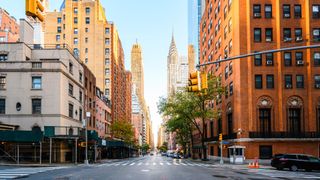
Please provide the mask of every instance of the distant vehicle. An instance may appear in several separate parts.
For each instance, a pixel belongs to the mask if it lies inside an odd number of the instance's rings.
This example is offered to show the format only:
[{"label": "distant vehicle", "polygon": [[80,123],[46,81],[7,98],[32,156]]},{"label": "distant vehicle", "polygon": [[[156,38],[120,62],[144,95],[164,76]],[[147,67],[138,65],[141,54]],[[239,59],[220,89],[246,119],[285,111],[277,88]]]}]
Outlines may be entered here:
[{"label": "distant vehicle", "polygon": [[172,150],[168,150],[166,154],[167,157],[173,157],[174,152]]},{"label": "distant vehicle", "polygon": [[162,156],[167,156],[167,153],[166,152],[162,152],[161,155]]},{"label": "distant vehicle", "polygon": [[320,170],[320,159],[309,155],[299,154],[276,154],[273,158],[271,162],[271,166],[274,167],[279,170],[283,170],[284,168],[288,168],[292,171],[296,171],[300,169],[303,169],[307,171],[318,170]]},{"label": "distant vehicle", "polygon": [[173,156],[173,158],[178,159],[180,159],[180,157],[179,153],[174,153]]},{"label": "distant vehicle", "polygon": [[153,156],[155,154],[152,152],[150,152],[150,155]]}]

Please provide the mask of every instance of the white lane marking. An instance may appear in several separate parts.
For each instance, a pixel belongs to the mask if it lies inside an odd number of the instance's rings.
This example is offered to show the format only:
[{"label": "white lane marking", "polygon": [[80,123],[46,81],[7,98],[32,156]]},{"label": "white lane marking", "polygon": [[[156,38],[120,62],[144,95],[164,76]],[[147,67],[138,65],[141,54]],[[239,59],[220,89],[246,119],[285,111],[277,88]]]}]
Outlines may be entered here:
[{"label": "white lane marking", "polygon": [[147,169],[144,169],[140,171],[145,172],[151,171]]},{"label": "white lane marking", "polygon": [[187,165],[184,163],[179,163],[181,164],[185,166]]},{"label": "white lane marking", "polygon": [[134,165],[136,163],[131,163],[130,166]]},{"label": "white lane marking", "polygon": [[119,163],[115,164],[113,165],[115,166],[119,166],[121,164]]},{"label": "white lane marking", "polygon": [[153,163],[153,165],[156,165],[156,163]]},{"label": "white lane marking", "polygon": [[138,166],[142,165],[141,161],[139,164],[138,162]]},{"label": "white lane marking", "polygon": [[128,165],[128,163],[124,163],[124,164],[121,165],[124,166]]},{"label": "white lane marking", "polygon": [[163,163],[161,161],[160,165],[163,166]]},{"label": "white lane marking", "polygon": [[167,162],[167,165],[171,165],[171,163]]}]

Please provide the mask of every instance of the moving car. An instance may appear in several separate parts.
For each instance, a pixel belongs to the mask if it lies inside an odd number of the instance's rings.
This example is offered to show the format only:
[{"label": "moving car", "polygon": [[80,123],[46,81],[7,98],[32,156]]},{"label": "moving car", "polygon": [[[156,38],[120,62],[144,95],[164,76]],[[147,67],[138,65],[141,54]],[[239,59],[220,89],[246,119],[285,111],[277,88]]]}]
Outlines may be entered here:
[{"label": "moving car", "polygon": [[309,155],[299,154],[276,154],[273,158],[271,162],[271,166],[276,168],[279,170],[281,170],[285,168],[289,168],[292,171],[296,171],[300,169],[303,169],[307,171],[318,170],[320,170],[320,159]]}]

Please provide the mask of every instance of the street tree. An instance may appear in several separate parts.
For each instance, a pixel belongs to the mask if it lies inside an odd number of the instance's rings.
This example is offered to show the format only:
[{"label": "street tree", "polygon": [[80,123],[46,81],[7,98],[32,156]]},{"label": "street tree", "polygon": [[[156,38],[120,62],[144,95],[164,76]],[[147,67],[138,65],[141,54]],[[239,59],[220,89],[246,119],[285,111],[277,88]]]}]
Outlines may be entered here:
[{"label": "street tree", "polygon": [[122,140],[126,143],[131,144],[133,144],[134,140],[134,135],[133,126],[129,123],[125,121],[117,121],[113,123],[110,128],[112,133],[115,138],[118,138]]},{"label": "street tree", "polygon": [[200,92],[190,92],[184,91],[176,93],[167,98],[160,98],[158,105],[159,114],[160,113],[169,118],[169,120],[176,121],[181,121],[186,123],[184,124],[190,124],[189,133],[190,141],[193,141],[192,135],[193,127],[196,129],[200,136],[201,140],[201,145],[202,149],[203,159],[207,159],[205,141],[205,124],[207,120],[215,119],[218,115],[218,110],[207,107],[207,104],[213,101],[220,101],[224,90],[221,86],[221,79],[213,76],[208,76],[208,89],[201,90]]}]

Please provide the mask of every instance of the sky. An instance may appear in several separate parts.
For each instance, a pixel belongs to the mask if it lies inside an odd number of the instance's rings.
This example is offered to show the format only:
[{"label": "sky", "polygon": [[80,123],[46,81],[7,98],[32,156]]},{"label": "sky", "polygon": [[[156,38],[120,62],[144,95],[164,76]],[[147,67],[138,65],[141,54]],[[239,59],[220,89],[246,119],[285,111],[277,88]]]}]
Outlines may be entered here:
[{"label": "sky", "polygon": [[[153,127],[154,138],[157,142],[157,133],[159,125],[162,121],[161,117],[157,112],[157,103],[160,96],[165,96],[167,88],[167,57],[173,31],[179,55],[187,56],[188,34],[188,0],[100,0],[106,11],[107,20],[114,22],[118,29],[125,53],[126,69],[130,70],[130,54],[132,45],[137,41],[142,47],[144,65],[145,87],[145,99],[150,108]],[[5,9],[13,16],[17,19],[24,18],[25,8],[25,0],[0,0],[0,7]],[[50,0],[50,10],[59,9],[63,0]]]}]

